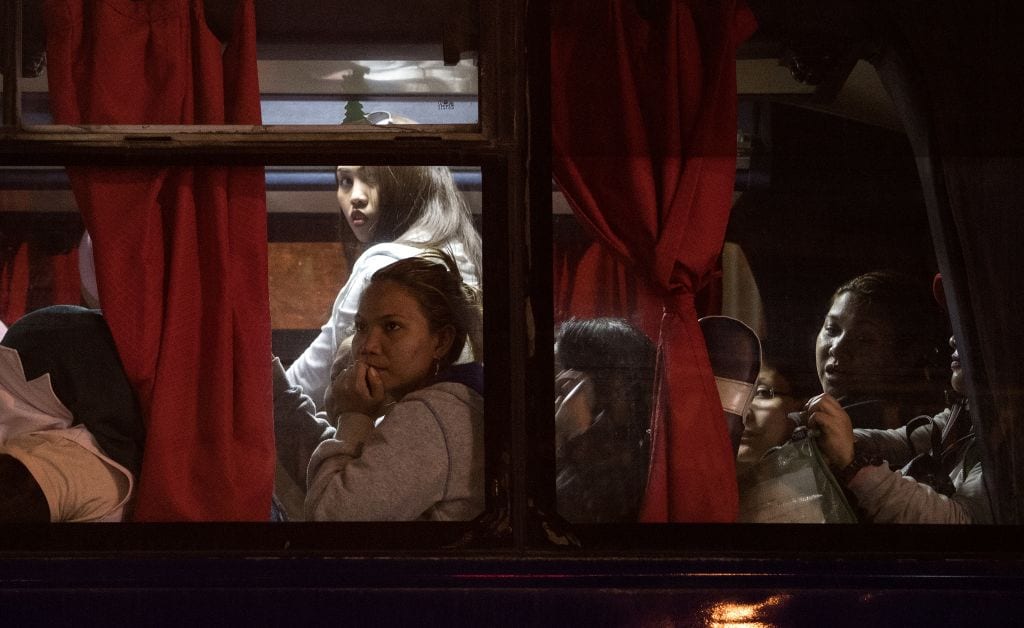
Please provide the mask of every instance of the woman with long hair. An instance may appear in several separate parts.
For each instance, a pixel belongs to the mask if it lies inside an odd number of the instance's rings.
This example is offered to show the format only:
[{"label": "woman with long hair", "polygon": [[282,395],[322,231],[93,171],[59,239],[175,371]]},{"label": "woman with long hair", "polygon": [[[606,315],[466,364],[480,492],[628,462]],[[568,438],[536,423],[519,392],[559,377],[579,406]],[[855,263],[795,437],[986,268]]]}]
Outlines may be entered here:
[{"label": "woman with long hair", "polygon": [[337,166],[336,171],[337,195],[342,221],[342,241],[348,251],[357,255],[348,279],[335,300],[330,317],[315,340],[287,369],[289,382],[302,387],[318,407],[322,409],[334,358],[343,341],[353,333],[352,324],[362,294],[370,278],[375,272],[396,261],[415,256],[428,249],[440,249],[454,259],[465,283],[476,286],[480,285],[481,243],[469,209],[458,190],[449,168],[440,166]]},{"label": "woman with long hair", "polygon": [[556,453],[556,490],[558,511],[567,520],[577,523],[636,522],[647,478],[650,437],[650,416],[652,404],[656,352],[654,346],[644,333],[624,319],[612,318],[590,319],[571,319],[562,323],[556,333],[555,356],[557,365],[555,411]]}]

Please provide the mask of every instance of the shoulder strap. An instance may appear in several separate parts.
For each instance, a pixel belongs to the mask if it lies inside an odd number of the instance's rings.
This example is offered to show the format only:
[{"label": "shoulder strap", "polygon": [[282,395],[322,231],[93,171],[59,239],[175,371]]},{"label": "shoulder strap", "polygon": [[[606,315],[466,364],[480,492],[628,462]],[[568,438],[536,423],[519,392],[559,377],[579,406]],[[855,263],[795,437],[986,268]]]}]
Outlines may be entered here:
[{"label": "shoulder strap", "polygon": [[[915,454],[930,453],[936,454],[941,451],[941,431],[937,430],[933,418],[926,415],[921,415],[912,419],[905,425],[905,437],[909,447]],[[912,433],[920,428],[929,425],[933,427],[930,434],[931,448],[931,452],[918,452],[912,437]]]}]

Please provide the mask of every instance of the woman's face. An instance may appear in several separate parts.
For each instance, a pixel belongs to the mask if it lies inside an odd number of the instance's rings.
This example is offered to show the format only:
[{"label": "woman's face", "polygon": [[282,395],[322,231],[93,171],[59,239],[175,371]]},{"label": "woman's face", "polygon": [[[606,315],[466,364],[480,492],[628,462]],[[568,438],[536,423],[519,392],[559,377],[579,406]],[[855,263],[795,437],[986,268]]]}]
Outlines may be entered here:
[{"label": "woman's face", "polygon": [[358,166],[338,166],[336,171],[337,191],[338,202],[349,226],[358,240],[363,243],[371,242],[374,229],[380,217],[379,194],[379,183],[367,179],[365,168]]},{"label": "woman's face", "polygon": [[835,298],[819,332],[816,343],[816,360],[817,372],[823,391],[837,398],[850,397],[858,399],[884,397],[899,390],[907,378],[908,370],[905,366],[913,358],[901,354],[892,325],[885,317],[878,306],[867,304],[855,294],[845,291]]},{"label": "woman's face", "polygon": [[792,397],[792,390],[788,381],[772,367],[764,366],[759,372],[755,388],[755,394],[748,411],[744,417],[744,430],[742,434],[737,456],[737,465],[741,469],[758,461],[768,449],[785,443],[789,438],[795,426],[794,422],[787,417],[788,413],[800,410],[804,400]]},{"label": "woman's face", "polygon": [[437,361],[448,352],[455,332],[448,327],[433,333],[419,303],[408,290],[393,281],[385,280],[372,283],[363,293],[355,319],[355,333],[353,339],[353,354],[356,360],[362,361],[379,373],[386,392],[396,399],[424,385],[434,373]]}]

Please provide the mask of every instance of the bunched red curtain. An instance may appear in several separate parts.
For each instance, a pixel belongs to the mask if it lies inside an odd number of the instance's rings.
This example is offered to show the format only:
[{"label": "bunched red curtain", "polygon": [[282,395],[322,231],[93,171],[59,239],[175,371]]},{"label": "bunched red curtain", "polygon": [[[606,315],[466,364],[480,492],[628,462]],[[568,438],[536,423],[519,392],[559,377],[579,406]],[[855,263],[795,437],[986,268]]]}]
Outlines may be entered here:
[{"label": "bunched red curtain", "polygon": [[626,317],[653,340],[657,342],[664,303],[655,290],[649,288],[645,280],[634,273],[632,268],[624,264],[601,243],[592,243],[579,256],[555,246],[554,291],[555,322],[559,323],[570,318]]},{"label": "bunched red curtain", "polygon": [[[661,299],[659,396],[653,420],[652,464],[642,515],[642,521],[734,522],[737,504],[734,463],[720,403],[696,313],[694,295],[711,279],[723,241],[731,204],[735,173],[736,121],[735,49],[756,28],[753,17],[742,0],[667,0],[656,2],[629,0],[563,0],[552,5],[551,94],[553,173],[578,217],[614,255],[641,277]],[[603,276],[590,273],[595,292],[600,290]],[[637,7],[655,7],[653,15],[641,16]],[[576,281],[588,281],[581,272]]]},{"label": "bunched red curtain", "polygon": [[[267,520],[275,468],[270,389],[270,335],[263,168],[211,167],[69,167],[73,190],[93,242],[99,296],[127,372],[141,399],[148,431],[134,517],[138,521],[215,520]],[[206,26],[202,0],[50,0],[45,5],[49,86],[53,115],[57,124],[260,124],[260,112],[255,51],[255,24],[252,0],[238,0],[233,33],[225,48]]]},{"label": "bunched red curtain", "polygon": [[[658,340],[664,306],[658,291],[651,288],[643,276],[635,274],[633,268],[625,264],[605,246],[597,241],[579,251],[577,246],[563,246],[557,240],[554,247],[553,288],[556,325],[571,318],[624,317],[643,331],[654,341]],[[712,278],[695,296],[695,309],[699,316],[722,314],[722,276],[719,257]]]}]

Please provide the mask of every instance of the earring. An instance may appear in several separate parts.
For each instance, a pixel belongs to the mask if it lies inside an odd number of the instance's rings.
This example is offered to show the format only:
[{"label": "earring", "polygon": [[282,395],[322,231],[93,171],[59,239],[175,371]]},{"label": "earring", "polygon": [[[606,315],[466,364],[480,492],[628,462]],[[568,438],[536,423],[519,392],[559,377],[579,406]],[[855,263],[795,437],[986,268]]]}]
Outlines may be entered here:
[{"label": "earring", "polygon": [[439,373],[441,363],[439,358],[435,358],[434,361],[434,377],[437,377]]}]

